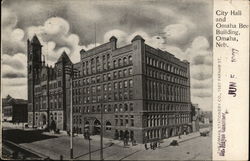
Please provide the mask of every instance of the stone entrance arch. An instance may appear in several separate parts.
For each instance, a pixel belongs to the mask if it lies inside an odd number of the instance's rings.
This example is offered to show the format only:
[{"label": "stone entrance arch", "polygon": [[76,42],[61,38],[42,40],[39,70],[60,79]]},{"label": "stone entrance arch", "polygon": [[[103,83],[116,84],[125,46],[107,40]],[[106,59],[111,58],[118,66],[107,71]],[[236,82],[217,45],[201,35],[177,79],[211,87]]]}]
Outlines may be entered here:
[{"label": "stone entrance arch", "polygon": [[96,119],[94,122],[94,126],[93,133],[95,135],[100,135],[101,129],[101,122],[100,121]]},{"label": "stone entrance arch", "polygon": [[45,127],[47,123],[47,118],[45,114],[43,112],[40,116],[40,120],[39,118],[40,122],[40,126],[43,128],[45,128]]}]

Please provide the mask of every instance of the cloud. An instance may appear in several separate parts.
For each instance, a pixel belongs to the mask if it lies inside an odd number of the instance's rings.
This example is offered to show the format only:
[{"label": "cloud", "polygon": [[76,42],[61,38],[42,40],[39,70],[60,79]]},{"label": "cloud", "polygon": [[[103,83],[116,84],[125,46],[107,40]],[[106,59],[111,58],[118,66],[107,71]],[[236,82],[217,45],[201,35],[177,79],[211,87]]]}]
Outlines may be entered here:
[{"label": "cloud", "polygon": [[192,79],[191,84],[191,88],[194,89],[202,89],[200,90],[211,88],[212,86],[212,78],[211,78],[204,80],[200,80]]},{"label": "cloud", "polygon": [[211,92],[205,92],[201,91],[196,93],[195,91],[193,94],[193,96],[202,98],[207,97],[211,97],[212,96]]},{"label": "cloud", "polygon": [[1,88],[2,96],[5,97],[8,95],[8,94],[15,98],[27,98],[27,78],[2,78],[2,90]]},{"label": "cloud", "polygon": [[2,31],[2,52],[9,55],[13,55],[19,52],[25,52],[25,43],[22,41],[24,37],[24,31],[20,28],[16,28],[17,21],[17,17],[16,14],[9,9],[3,7],[2,16],[2,23],[1,27]]},{"label": "cloud", "polygon": [[172,24],[167,26],[166,26],[163,31],[165,32],[166,40],[167,38],[168,43],[180,43],[184,41],[186,41],[186,39],[187,39],[190,32],[190,29],[186,26],[188,25],[182,24]]},{"label": "cloud", "polygon": [[1,69],[2,67],[1,73],[2,71],[2,77],[5,78],[21,78],[26,77],[26,72],[25,70],[21,70],[15,69],[12,67],[8,65],[2,65]]},{"label": "cloud", "polygon": [[43,46],[43,53],[45,54],[47,63],[50,65],[53,65],[55,61],[59,58],[63,51],[65,51],[69,56],[73,62],[77,62],[81,59],[79,54],[81,49],[85,48],[84,47],[79,45],[79,36],[70,32],[69,33],[70,27],[70,26],[68,22],[64,19],[60,17],[51,17],[46,20],[42,26],[31,26],[27,28],[27,34],[30,39],[36,34],[38,37],[40,41]]},{"label": "cloud", "polygon": [[21,53],[18,53],[12,56],[6,54],[2,54],[2,63],[1,70],[3,79],[4,78],[22,78],[26,76],[27,74],[27,67],[26,69],[27,63],[26,65],[27,61],[26,55],[25,55]]},{"label": "cloud", "polygon": [[2,57],[2,64],[4,65],[8,65],[14,68],[15,69],[19,69],[17,70],[24,69],[26,66],[27,60],[26,55],[25,55],[21,53],[18,53],[13,56],[10,56],[6,54],[3,54]]},{"label": "cloud", "polygon": [[126,41],[127,33],[123,31],[118,29],[113,29],[115,30],[111,30],[105,33],[104,36],[104,42],[108,42],[111,37],[114,36],[118,39],[118,46],[125,45],[123,44],[127,43]]}]

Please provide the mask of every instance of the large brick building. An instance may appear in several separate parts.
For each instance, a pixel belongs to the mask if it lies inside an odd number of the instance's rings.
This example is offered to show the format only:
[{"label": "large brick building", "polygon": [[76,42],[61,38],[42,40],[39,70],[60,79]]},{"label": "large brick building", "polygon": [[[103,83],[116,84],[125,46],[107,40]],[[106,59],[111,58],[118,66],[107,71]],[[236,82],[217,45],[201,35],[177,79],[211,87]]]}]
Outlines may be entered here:
[{"label": "large brick building", "polygon": [[[72,93],[73,115],[73,128],[75,132],[82,133],[88,130],[92,134],[99,134],[101,121],[101,109],[103,109],[103,132],[105,137],[122,139],[125,135],[136,140],[138,142],[142,142],[156,140],[173,136],[189,129],[191,121],[190,78],[189,63],[186,61],[181,61],[173,55],[167,52],[152,47],[144,43],[144,39],[137,35],[129,44],[117,49],[117,40],[114,36],[110,38],[110,41],[87,51],[81,50],[80,55],[80,63],[72,64],[68,57],[64,52],[57,62],[54,68],[45,66],[41,59],[41,45],[35,36],[28,44],[28,51],[29,55],[33,55],[37,54],[39,58],[32,59],[28,59],[28,63],[34,71],[29,73],[29,120],[37,125],[41,124],[45,124],[56,116],[57,120],[58,128],[65,129],[69,129],[70,89],[70,81],[69,77],[65,72],[65,66],[72,65],[78,72],[74,74],[72,85],[73,89]],[[48,113],[51,113],[51,119],[46,118]],[[34,91],[30,88],[34,85]],[[33,106],[34,101],[37,105]]]}]

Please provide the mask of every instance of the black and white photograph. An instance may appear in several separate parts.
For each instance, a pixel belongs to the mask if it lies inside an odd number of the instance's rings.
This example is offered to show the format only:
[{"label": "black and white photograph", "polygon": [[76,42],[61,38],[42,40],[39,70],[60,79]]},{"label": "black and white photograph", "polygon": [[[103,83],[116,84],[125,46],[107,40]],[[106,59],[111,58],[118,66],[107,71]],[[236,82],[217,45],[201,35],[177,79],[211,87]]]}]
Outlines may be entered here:
[{"label": "black and white photograph", "polygon": [[1,43],[2,47],[1,58],[1,103],[2,151],[1,158],[5,160],[15,159],[36,160],[212,160],[213,98],[213,0],[91,0],[3,0],[1,7]]}]

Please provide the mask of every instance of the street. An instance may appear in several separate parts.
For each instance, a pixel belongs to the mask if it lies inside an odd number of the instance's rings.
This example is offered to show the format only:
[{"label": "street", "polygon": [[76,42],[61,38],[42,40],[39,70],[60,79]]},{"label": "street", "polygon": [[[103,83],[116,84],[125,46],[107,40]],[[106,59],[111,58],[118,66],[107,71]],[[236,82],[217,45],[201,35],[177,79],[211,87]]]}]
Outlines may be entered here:
[{"label": "street", "polygon": [[[162,144],[154,150],[150,149],[146,150],[143,144],[137,144],[136,146],[132,146],[131,143],[128,147],[124,147],[122,141],[104,138],[103,142],[104,144],[104,149],[103,151],[105,160],[184,160],[211,160],[212,156],[212,141],[211,132],[209,136],[202,137],[199,132],[186,135],[182,135],[180,140],[178,137],[174,137],[167,139],[166,138]],[[32,132],[32,136],[30,135],[31,131],[13,129],[11,130],[3,131],[9,133],[6,139],[17,143],[26,149],[31,150],[55,160],[59,160],[61,156],[62,158],[68,160],[70,155],[69,147],[70,143],[69,138],[65,133],[57,134],[47,132],[39,133]],[[74,159],[79,160],[89,160],[89,141],[85,139],[80,135],[73,138]],[[100,160],[100,135],[96,135],[91,137],[91,160]],[[179,144],[178,146],[171,146],[169,145],[172,140],[177,140]],[[19,136],[19,138],[15,140],[10,136]],[[32,140],[27,140],[27,136],[29,136],[28,138]],[[10,133],[19,133],[19,135],[15,134]]]}]

